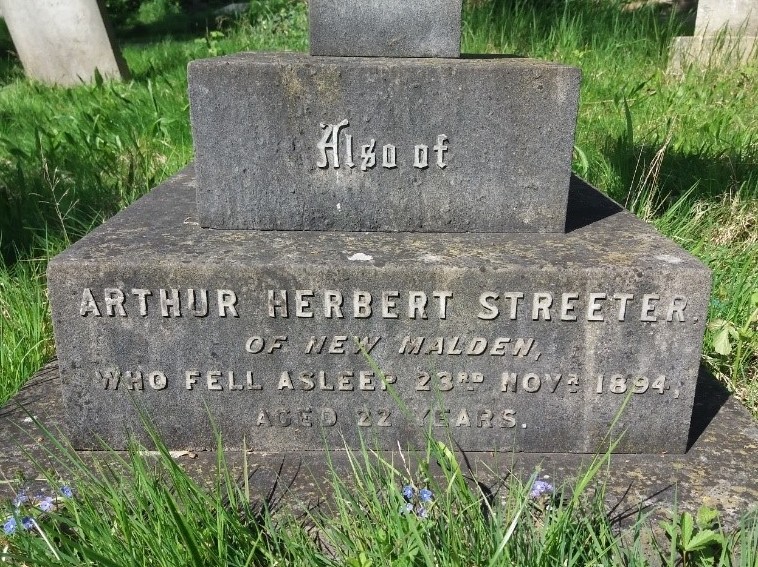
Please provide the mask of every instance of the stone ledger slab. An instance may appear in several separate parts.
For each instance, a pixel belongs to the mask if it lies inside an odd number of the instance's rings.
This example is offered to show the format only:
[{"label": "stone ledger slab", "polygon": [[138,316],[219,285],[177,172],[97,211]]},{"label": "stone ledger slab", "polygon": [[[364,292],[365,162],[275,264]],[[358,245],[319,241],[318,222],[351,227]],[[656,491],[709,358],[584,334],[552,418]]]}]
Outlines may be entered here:
[{"label": "stone ledger slab", "polygon": [[570,67],[518,58],[448,59],[320,58],[291,53],[247,54],[190,62],[189,75],[191,114],[199,185],[197,197],[200,224],[205,227],[237,229],[456,232],[563,232],[581,71]]},{"label": "stone ledger slab", "polygon": [[448,427],[459,449],[469,451],[594,452],[625,399],[631,396],[618,428],[625,431],[618,452],[683,452],[686,447],[710,286],[710,273],[700,262],[577,179],[573,180],[570,203],[572,223],[567,234],[512,235],[263,232],[201,229],[194,219],[194,175],[188,169],[135,203],[50,262],[48,276],[68,431],[75,448],[98,447],[98,437],[117,449],[126,445],[126,431],[140,429],[135,404],[145,409],[169,444],[178,448],[214,447],[210,415],[230,448],[246,446],[258,451],[312,451],[328,447],[358,446],[361,438],[382,449],[419,446],[426,428],[439,435]]},{"label": "stone ledger slab", "polygon": [[309,6],[310,50],[311,55],[343,56],[422,57],[458,57],[460,53],[462,0],[430,0],[411,2],[404,0],[372,0],[357,2],[349,0],[310,0]]}]

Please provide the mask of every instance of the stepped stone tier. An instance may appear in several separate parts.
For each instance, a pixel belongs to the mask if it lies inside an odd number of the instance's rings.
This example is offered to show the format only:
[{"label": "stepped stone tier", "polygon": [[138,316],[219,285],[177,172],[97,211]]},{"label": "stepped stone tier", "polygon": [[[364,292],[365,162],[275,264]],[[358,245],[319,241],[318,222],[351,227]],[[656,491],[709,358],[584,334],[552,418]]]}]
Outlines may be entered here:
[{"label": "stepped stone tier", "polygon": [[[379,449],[420,448],[427,432],[453,441],[463,451],[593,452],[607,445],[609,429],[618,415],[619,453],[685,452],[687,445],[710,288],[710,272],[699,261],[569,173],[580,81],[577,69],[516,58],[391,58],[393,43],[376,45],[368,57],[321,57],[292,54],[245,54],[192,63],[188,79],[197,165],[177,175],[49,262],[48,277],[68,430],[76,448],[97,448],[101,440],[118,449],[141,430],[141,409],[172,448],[215,448],[214,423],[227,447],[282,452],[359,447],[363,441]],[[342,1],[310,0],[312,17]],[[315,45],[334,43],[314,18]],[[412,3],[432,20],[437,1]],[[387,0],[361,2],[360,14],[386,6]],[[447,30],[447,11],[436,22]]]},{"label": "stepped stone tier", "polygon": [[406,0],[377,0],[357,2],[353,0],[317,0],[309,3],[310,51],[311,55],[353,56],[416,57],[458,57],[460,53],[461,0],[431,0],[410,2]]},{"label": "stepped stone tier", "polygon": [[271,54],[249,53],[192,62],[189,68],[190,99],[198,178],[198,209],[201,225],[214,228],[303,230],[466,232],[563,232],[565,215],[581,73],[575,68],[525,59],[499,57],[452,59],[329,58],[287,53]]},{"label": "stepped stone tier", "polygon": [[135,405],[143,407],[172,447],[213,448],[212,416],[228,446],[266,451],[358,447],[361,437],[383,449],[421,445],[426,429],[444,436],[444,425],[462,449],[476,451],[592,452],[600,446],[617,411],[630,395],[620,426],[626,432],[617,450],[624,452],[685,451],[709,293],[709,272],[700,262],[579,180],[573,180],[570,214],[574,222],[568,234],[416,234],[224,230],[201,229],[195,221],[195,178],[190,170],[175,177],[55,258],[49,268],[51,299],[71,438],[76,447],[97,447],[99,437],[120,448],[126,444],[125,431],[140,429]]}]

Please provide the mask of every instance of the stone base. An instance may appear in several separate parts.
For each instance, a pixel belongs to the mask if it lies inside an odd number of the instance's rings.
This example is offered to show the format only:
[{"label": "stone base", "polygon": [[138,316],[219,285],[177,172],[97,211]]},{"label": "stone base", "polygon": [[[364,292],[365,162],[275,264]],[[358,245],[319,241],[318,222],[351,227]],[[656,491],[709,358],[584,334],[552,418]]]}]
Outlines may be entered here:
[{"label": "stone base", "polygon": [[471,451],[594,452],[607,446],[607,433],[623,405],[627,404],[612,435],[621,436],[617,452],[683,452],[686,446],[710,287],[710,272],[700,262],[576,178],[572,183],[567,234],[535,235],[219,231],[199,228],[195,217],[193,172],[188,168],[49,262],[48,279],[69,435],[75,448],[97,448],[100,438],[116,449],[126,447],[128,431],[141,429],[135,405],[145,410],[171,447],[202,449],[215,447],[211,418],[231,449],[246,445],[259,451],[309,451],[324,447],[360,446],[361,440],[381,449],[420,447],[426,430],[439,434],[449,428],[460,449]]},{"label": "stone base", "polygon": [[669,72],[673,74],[681,74],[689,65],[696,65],[704,67],[724,67],[722,66],[744,64],[758,56],[758,38],[753,36],[733,37],[726,35],[719,36],[684,36],[676,37],[671,47],[669,67]]},{"label": "stone base", "polygon": [[189,94],[198,181],[198,219],[203,227],[227,229],[340,231],[485,232],[562,232],[564,224],[580,83],[579,68],[502,55],[445,59],[354,57],[316,57],[295,53],[245,53],[191,62],[188,69]]},{"label": "stone base", "polygon": [[[607,483],[607,504],[611,518],[623,524],[633,522],[641,509],[654,527],[658,519],[667,519],[666,511],[674,508],[695,513],[702,504],[719,510],[723,528],[734,529],[742,516],[758,502],[758,425],[746,409],[706,372],[700,371],[687,454],[612,455],[608,468],[601,471],[597,481]],[[12,498],[19,487],[42,479],[40,472],[58,471],[63,480],[74,483],[57,448],[48,442],[30,417],[37,418],[49,431],[58,432],[68,410],[59,397],[60,383],[57,365],[53,363],[35,376],[14,399],[0,409],[0,498]],[[331,472],[324,452],[279,452],[271,453],[228,451],[226,457],[232,476],[242,482],[242,474],[247,469],[251,495],[258,501],[265,500],[270,510],[282,508],[304,512],[323,502]],[[496,495],[503,480],[514,474],[525,481],[537,469],[558,485],[570,483],[590,465],[592,455],[557,453],[469,453],[457,455],[468,479],[480,482]],[[213,450],[194,454],[178,453],[176,460],[196,481],[214,488],[217,455]],[[352,479],[351,467],[346,452],[337,448],[330,453],[331,463],[344,480]],[[85,462],[112,466],[114,454],[102,450],[74,452]],[[400,454],[396,450],[381,456],[404,471]],[[402,459],[410,462],[415,456],[404,452]]]},{"label": "stone base", "polygon": [[351,0],[313,0],[308,3],[309,13],[310,53],[317,56],[443,57],[460,57],[462,0],[427,0],[423,3],[400,0],[383,0],[379,2],[355,2]]}]

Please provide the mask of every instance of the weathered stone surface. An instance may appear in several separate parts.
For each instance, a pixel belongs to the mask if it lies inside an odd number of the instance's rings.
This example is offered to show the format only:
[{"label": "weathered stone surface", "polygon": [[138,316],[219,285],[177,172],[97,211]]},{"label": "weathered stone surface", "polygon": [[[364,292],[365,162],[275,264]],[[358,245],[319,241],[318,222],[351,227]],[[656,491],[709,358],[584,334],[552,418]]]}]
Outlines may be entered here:
[{"label": "weathered stone surface", "polygon": [[[558,232],[563,231],[581,72],[574,68],[518,58],[452,59],[315,58],[299,54],[279,53],[275,54],[245,54],[192,62],[189,68],[191,112],[199,184],[197,198],[200,224],[215,228],[279,230],[406,231],[435,232]],[[334,127],[343,121],[350,123],[339,129],[337,160],[334,154]],[[373,147],[375,161],[361,159],[362,146]]]},{"label": "weathered stone surface", "polygon": [[458,57],[460,53],[461,29],[461,0],[428,0],[409,2],[405,0],[366,0],[359,2],[348,0],[311,0],[309,4],[310,50],[311,55],[343,56],[422,57]]},{"label": "weathered stone surface", "polygon": [[[134,402],[145,408],[172,447],[213,447],[209,413],[221,430],[228,447],[241,447],[243,435],[251,448],[263,451],[305,451],[359,445],[359,435],[380,448],[419,446],[425,427],[440,433],[446,423],[460,449],[473,451],[594,452],[629,392],[633,391],[618,428],[625,431],[618,452],[682,452],[686,448],[710,286],[710,273],[700,262],[580,181],[572,182],[569,233],[548,235],[341,233],[318,233],[202,230],[194,220],[193,175],[184,171],[55,258],[49,265],[48,277],[69,434],[76,448],[96,447],[98,436],[116,448],[125,446],[125,430],[140,428]],[[390,375],[391,387],[385,392],[378,368]],[[370,352],[373,362],[362,355],[354,337]]]},{"label": "weathered stone surface", "polygon": [[103,77],[120,79],[128,76],[128,69],[104,21],[105,12],[96,0],[0,0],[0,9],[3,14],[14,44],[27,76],[45,82],[64,85],[73,85],[91,81],[94,77],[96,69]]}]

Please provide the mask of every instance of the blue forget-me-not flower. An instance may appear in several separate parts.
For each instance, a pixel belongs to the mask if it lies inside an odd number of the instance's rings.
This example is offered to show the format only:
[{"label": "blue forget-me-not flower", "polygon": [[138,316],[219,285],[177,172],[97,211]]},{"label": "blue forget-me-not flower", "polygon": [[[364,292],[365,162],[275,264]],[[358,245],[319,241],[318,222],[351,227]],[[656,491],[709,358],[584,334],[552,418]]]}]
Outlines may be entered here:
[{"label": "blue forget-me-not flower", "polygon": [[416,490],[412,485],[405,485],[402,490],[402,494],[405,500],[405,504],[400,511],[401,514],[413,513],[420,518],[428,518],[429,512],[428,504],[431,504],[433,497],[432,491],[427,488]]},{"label": "blue forget-me-not flower", "polygon": [[535,499],[539,498],[546,495],[552,495],[554,492],[554,486],[550,483],[546,481],[542,480],[536,480],[533,484],[529,494],[530,498]]}]

